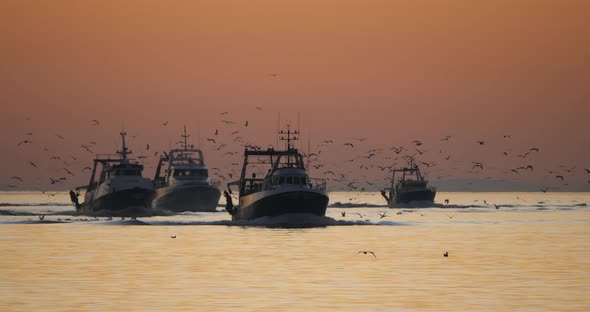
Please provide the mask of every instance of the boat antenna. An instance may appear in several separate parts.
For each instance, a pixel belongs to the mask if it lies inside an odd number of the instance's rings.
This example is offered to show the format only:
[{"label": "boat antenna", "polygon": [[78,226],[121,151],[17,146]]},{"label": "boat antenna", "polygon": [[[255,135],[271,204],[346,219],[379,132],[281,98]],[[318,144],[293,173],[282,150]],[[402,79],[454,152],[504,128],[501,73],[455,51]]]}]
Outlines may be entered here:
[{"label": "boat antenna", "polygon": [[[286,141],[287,143],[287,150],[291,150],[295,148],[294,147],[291,143],[293,141],[298,141],[299,139],[299,131],[296,130],[292,131],[290,130],[290,126],[288,123],[287,127],[287,131],[282,131],[284,130],[279,131],[279,139],[282,141]],[[284,136],[286,133],[286,137]]]},{"label": "boat antenna", "polygon": [[186,125],[184,125],[184,134],[181,135],[181,138],[182,136],[184,142],[183,147],[186,150],[188,150],[188,145],[187,138],[191,136],[189,134],[188,136],[186,129]]},{"label": "boat antenna", "polygon": [[310,138],[311,134],[310,136],[311,130],[308,134],[307,155],[306,168],[309,168],[310,158]]},{"label": "boat antenna", "polygon": [[197,135],[197,148],[199,149],[201,148],[201,144],[200,129],[200,118],[198,122]]},{"label": "boat antenna", "polygon": [[[281,132],[280,127],[280,112],[278,112],[277,123],[277,133],[280,133]],[[279,145],[279,136],[277,136],[276,143],[277,149]]]},{"label": "boat antenna", "polygon": [[122,140],[122,149],[119,151],[116,152],[121,155],[122,155],[122,159],[125,160],[127,160],[127,156],[128,154],[132,154],[132,151],[127,148],[126,145],[125,137],[126,133],[124,127],[120,133]]},{"label": "boat antenna", "polygon": [[[300,130],[300,112],[298,112],[297,127],[297,131],[299,134]],[[303,151],[302,143],[300,143],[300,147]]]}]

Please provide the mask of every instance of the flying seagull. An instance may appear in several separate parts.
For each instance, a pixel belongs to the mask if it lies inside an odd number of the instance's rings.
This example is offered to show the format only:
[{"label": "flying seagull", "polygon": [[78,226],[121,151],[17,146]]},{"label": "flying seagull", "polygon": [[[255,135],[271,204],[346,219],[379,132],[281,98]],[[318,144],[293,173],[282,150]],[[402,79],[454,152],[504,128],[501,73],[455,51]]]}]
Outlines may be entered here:
[{"label": "flying seagull", "polygon": [[376,259],[376,256],[374,252],[370,251],[360,251],[356,254],[360,254],[361,253],[366,255],[368,254],[372,254]]}]

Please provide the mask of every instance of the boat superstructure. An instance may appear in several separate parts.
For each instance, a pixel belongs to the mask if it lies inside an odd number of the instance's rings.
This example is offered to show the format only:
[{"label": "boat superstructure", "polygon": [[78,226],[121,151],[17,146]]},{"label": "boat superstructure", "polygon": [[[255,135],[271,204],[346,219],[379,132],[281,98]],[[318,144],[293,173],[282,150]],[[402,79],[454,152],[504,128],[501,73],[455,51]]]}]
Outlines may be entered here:
[{"label": "boat superstructure", "polygon": [[126,133],[124,130],[120,133],[122,141],[122,149],[114,154],[98,154],[93,162],[93,167],[91,177],[88,185],[79,187],[75,191],[85,189],[86,193],[82,204],[77,204],[77,196],[74,196],[73,192],[70,193],[78,211],[83,212],[108,211],[123,215],[129,213],[129,215],[144,214],[150,210],[150,203],[153,196],[154,190],[153,186],[150,180],[142,176],[143,166],[139,163],[128,157],[132,152],[127,148],[125,138]]},{"label": "boat superstructure", "polygon": [[[158,164],[153,182],[156,189],[156,194],[152,203],[153,208],[163,209],[173,211],[215,211],[221,194],[217,184],[211,181],[208,174],[208,170],[205,164],[203,154],[200,149],[196,149],[188,144],[187,140],[189,136],[186,131],[186,127],[184,127],[183,141],[181,141],[182,147],[179,149],[173,149],[163,155]],[[162,167],[167,167],[162,175]]]},{"label": "boat superstructure", "polygon": [[[275,216],[287,214],[309,214],[321,216],[325,215],[329,199],[326,190],[326,181],[322,179],[311,179],[308,175],[304,165],[303,157],[291,142],[298,139],[298,131],[279,131],[280,139],[287,142],[287,148],[283,150],[276,150],[270,146],[267,150],[250,149],[246,148],[244,152],[244,161],[239,180],[228,183],[228,190],[225,194],[227,204],[226,208],[231,215],[233,220],[253,219],[266,216]],[[233,206],[231,195],[231,187],[236,187],[238,191],[239,203],[237,207]]]},{"label": "boat superstructure", "polygon": [[[409,163],[409,167],[398,168],[393,170],[390,188],[382,189],[381,193],[387,202],[389,207],[393,207],[397,204],[409,203],[414,201],[429,202],[433,202],[436,194],[436,188],[427,186],[428,182],[421,173],[419,167],[413,163],[413,159],[410,159]],[[401,177],[396,181],[396,173],[400,173]]]}]

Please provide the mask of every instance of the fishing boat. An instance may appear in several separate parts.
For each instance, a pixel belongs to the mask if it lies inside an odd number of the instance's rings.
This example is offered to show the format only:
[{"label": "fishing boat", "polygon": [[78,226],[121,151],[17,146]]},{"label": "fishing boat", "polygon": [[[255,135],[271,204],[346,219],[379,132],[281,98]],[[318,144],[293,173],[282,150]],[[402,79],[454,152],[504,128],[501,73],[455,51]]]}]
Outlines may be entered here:
[{"label": "fishing boat", "polygon": [[[399,204],[405,204],[416,201],[430,203],[434,202],[434,200],[436,193],[436,188],[427,186],[428,182],[421,173],[419,167],[410,160],[409,167],[398,168],[393,170],[390,189],[388,188],[381,190],[381,194],[386,200],[389,207],[394,207]],[[396,173],[400,173],[401,176],[396,184]]]},{"label": "fishing boat", "polygon": [[[114,154],[98,154],[93,162],[93,167],[91,177],[88,185],[76,188],[76,192],[71,191],[70,194],[72,200],[76,206],[77,211],[85,213],[100,211],[107,211],[119,215],[135,215],[148,214],[151,209],[150,205],[154,192],[154,188],[152,183],[149,179],[142,177],[143,166],[127,156],[133,153],[127,148],[125,138],[126,133],[124,130],[120,133],[122,141],[122,149]],[[83,203],[78,203],[78,192],[85,188],[85,195]]]},{"label": "fishing boat", "polygon": [[[178,142],[182,144],[182,148],[178,149],[173,149],[166,153],[161,157],[156,170],[154,181],[155,190],[156,194],[152,203],[152,208],[161,209],[178,212],[187,211],[214,212],[220,199],[221,193],[216,183],[211,181],[208,174],[208,170],[205,164],[203,154],[200,149],[196,149],[188,144],[187,140],[189,136],[186,131],[186,127],[184,127],[183,141]],[[165,170],[165,175],[161,173],[163,166],[168,166]]]},{"label": "fishing boat", "polygon": [[[226,200],[226,210],[231,214],[234,221],[293,214],[307,214],[321,216],[325,216],[329,198],[326,191],[326,181],[322,179],[311,179],[308,175],[304,165],[303,156],[291,143],[298,139],[298,131],[289,130],[279,132],[281,141],[286,141],[286,150],[276,150],[270,146],[267,150],[261,150],[257,148],[246,148],[244,152],[244,160],[240,179],[227,184],[228,190],[224,192]],[[239,204],[234,207],[231,195],[233,187],[237,188]],[[263,178],[256,174],[265,174]],[[269,168],[266,172],[263,168]]]}]

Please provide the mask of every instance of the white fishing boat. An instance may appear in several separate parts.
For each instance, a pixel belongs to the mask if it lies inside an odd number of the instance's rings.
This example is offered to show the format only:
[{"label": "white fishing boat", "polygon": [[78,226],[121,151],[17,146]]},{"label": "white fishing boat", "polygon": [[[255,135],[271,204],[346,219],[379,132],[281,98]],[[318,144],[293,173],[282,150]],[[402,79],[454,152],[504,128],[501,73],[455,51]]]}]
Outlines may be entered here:
[{"label": "white fishing boat", "polygon": [[[122,141],[122,149],[114,154],[98,154],[93,162],[93,167],[91,177],[88,185],[77,188],[75,194],[72,190],[70,194],[79,212],[86,212],[106,211],[112,214],[125,215],[149,214],[151,208],[150,203],[154,193],[153,185],[150,180],[142,176],[143,166],[139,163],[128,157],[132,152],[127,148],[125,138],[126,134],[124,130],[120,133]],[[85,189],[84,203],[79,204],[77,198],[78,191]]]},{"label": "white fishing boat", "polygon": [[[187,140],[189,136],[186,131],[185,126],[182,143],[182,148],[178,149],[173,149],[166,153],[161,157],[157,167],[154,182],[155,189],[156,194],[152,202],[153,208],[179,212],[186,211],[215,211],[219,201],[221,193],[216,183],[212,182],[208,174],[208,170],[205,164],[202,151],[193,147],[188,144]],[[163,167],[168,167],[164,171],[163,175],[161,171]]]},{"label": "white fishing boat", "polygon": [[[233,220],[253,219],[266,216],[276,216],[288,214],[310,214],[320,216],[325,215],[329,199],[326,190],[326,181],[322,179],[310,179],[304,165],[303,157],[290,142],[297,139],[298,132],[287,130],[286,132],[280,131],[281,139],[287,141],[287,148],[283,150],[275,150],[271,148],[264,150],[254,150],[246,148],[244,155],[244,162],[239,180],[228,183],[228,191],[224,192],[227,204],[226,209],[232,216]],[[264,177],[257,177],[255,172],[250,172],[251,167],[260,165],[269,168]],[[238,188],[239,205],[234,206],[230,195],[232,186]]]},{"label": "white fishing boat", "polygon": [[[413,163],[413,159],[410,159],[409,163],[409,167],[398,168],[393,170],[391,182],[391,187],[381,190],[381,194],[386,200],[389,207],[394,207],[399,204],[406,204],[412,202],[433,202],[436,194],[436,188],[427,186],[428,182],[421,173],[419,167]],[[396,182],[396,173],[402,174]]]}]

